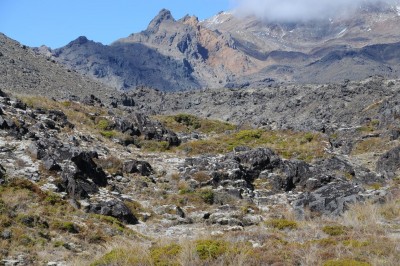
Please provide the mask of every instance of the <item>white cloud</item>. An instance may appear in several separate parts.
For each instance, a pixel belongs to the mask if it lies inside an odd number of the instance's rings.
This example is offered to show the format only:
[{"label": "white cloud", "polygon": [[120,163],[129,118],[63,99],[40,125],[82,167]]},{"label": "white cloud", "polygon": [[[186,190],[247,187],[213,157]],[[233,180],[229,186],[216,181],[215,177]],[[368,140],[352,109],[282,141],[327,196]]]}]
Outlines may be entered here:
[{"label": "white cloud", "polygon": [[349,14],[355,10],[363,4],[369,4],[390,3],[392,4],[399,3],[399,0],[232,0],[235,2],[240,14],[247,15],[255,15],[265,20],[280,21],[293,21],[304,20],[325,19],[340,14]]}]

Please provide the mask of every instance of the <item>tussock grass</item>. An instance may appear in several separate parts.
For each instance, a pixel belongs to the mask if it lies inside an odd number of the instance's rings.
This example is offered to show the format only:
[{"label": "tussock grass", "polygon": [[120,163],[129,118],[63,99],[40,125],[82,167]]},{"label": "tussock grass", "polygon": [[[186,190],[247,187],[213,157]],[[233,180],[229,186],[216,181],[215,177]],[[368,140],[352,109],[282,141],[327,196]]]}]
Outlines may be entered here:
[{"label": "tussock grass", "polygon": [[176,132],[189,132],[196,131],[202,133],[209,134],[211,133],[220,134],[230,130],[235,130],[236,126],[229,123],[216,120],[206,119],[197,117],[193,115],[185,114],[176,114],[178,115],[166,116],[155,116],[154,118],[160,121],[163,125],[172,130]]},{"label": "tussock grass", "polygon": [[256,130],[242,130],[234,133],[218,135],[218,136],[203,140],[199,140],[186,143],[176,149],[186,151],[189,155],[208,154],[219,154],[231,152],[238,146],[261,147],[267,147],[273,149],[284,158],[297,159],[308,161],[310,161],[315,158],[321,158],[326,156],[325,149],[327,145],[326,140],[321,134],[317,133],[286,131],[267,131],[258,129]]}]

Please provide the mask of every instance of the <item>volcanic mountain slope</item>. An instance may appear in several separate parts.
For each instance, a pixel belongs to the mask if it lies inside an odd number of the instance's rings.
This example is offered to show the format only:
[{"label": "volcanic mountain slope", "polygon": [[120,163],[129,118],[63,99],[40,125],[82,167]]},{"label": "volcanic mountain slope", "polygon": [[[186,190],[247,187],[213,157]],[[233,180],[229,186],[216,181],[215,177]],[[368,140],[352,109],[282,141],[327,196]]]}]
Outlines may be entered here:
[{"label": "volcanic mountain slope", "polygon": [[162,10],[150,23],[146,30],[118,40],[109,46],[89,41],[82,36],[64,47],[53,51],[56,60],[81,73],[89,75],[107,84],[120,89],[130,89],[142,84],[164,90],[228,87],[264,86],[272,81],[311,83],[341,82],[346,79],[361,80],[373,75],[381,75],[394,78],[399,76],[399,34],[400,16],[396,7],[384,5],[369,5],[359,9],[352,17],[338,15],[328,20],[286,23],[263,21],[255,17],[241,17],[235,13],[223,12],[210,19],[199,22],[195,16],[188,16],[176,21],[168,10]]},{"label": "volcanic mountain slope", "polygon": [[115,90],[101,83],[97,82],[92,79],[85,77],[74,71],[69,70],[47,57],[35,53],[27,47],[13,40],[0,33],[0,89],[17,93],[37,95],[52,97],[63,98],[67,99],[72,95],[83,98],[92,94],[95,94],[106,100]]},{"label": "volcanic mountain slope", "polygon": [[246,55],[234,49],[232,42],[228,35],[209,30],[201,26],[197,18],[187,16],[177,22],[168,10],[162,10],[150,23],[148,28],[144,31],[116,41],[111,46],[105,46],[98,43],[90,42],[82,37],[61,48],[54,51],[54,55],[58,61],[66,64],[82,73],[88,73],[94,77],[106,83],[122,89],[126,89],[140,85],[146,85],[165,90],[172,90],[198,88],[210,86],[215,87],[223,85],[233,75],[254,72],[255,64],[248,60]]}]

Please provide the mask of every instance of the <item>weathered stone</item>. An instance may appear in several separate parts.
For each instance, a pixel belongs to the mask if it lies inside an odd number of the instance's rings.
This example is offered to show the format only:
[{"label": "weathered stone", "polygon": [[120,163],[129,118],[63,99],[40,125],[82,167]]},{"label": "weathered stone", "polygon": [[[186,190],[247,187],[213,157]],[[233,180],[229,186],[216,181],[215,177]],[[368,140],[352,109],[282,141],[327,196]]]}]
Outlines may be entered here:
[{"label": "weathered stone", "polygon": [[2,239],[11,239],[12,235],[12,231],[7,229],[6,229],[2,231],[0,236],[1,236]]},{"label": "weathered stone", "polygon": [[62,186],[71,198],[75,199],[79,199],[88,198],[90,194],[94,194],[98,192],[98,186],[91,181],[86,179],[84,175],[83,175],[77,170],[75,166],[70,165],[66,165],[63,170],[62,174],[63,182]]},{"label": "weathered stone", "polygon": [[312,192],[306,192],[301,194],[292,204],[299,218],[303,218],[305,214],[303,210],[308,209],[313,212],[317,212],[326,215],[339,215],[348,209],[349,205],[354,203],[361,199],[360,193],[364,190],[358,186],[353,184],[349,182],[332,182]]},{"label": "weathered stone", "polygon": [[400,169],[400,146],[397,147],[383,154],[379,159],[376,165],[376,171],[381,173],[385,175],[388,178],[392,178],[396,176],[396,174]]},{"label": "weathered stone", "polygon": [[98,157],[97,153],[93,152],[82,152],[77,155],[72,157],[70,161],[74,162],[77,167],[78,171],[79,170],[78,174],[86,178],[87,179],[88,178],[92,180],[96,185],[101,186],[106,186],[107,184],[107,177],[103,169],[97,166],[93,159]]},{"label": "weathered stone", "polygon": [[126,173],[138,173],[142,175],[143,176],[148,176],[152,174],[153,172],[153,170],[151,166],[148,162],[144,161],[130,160],[123,163],[123,171]]},{"label": "weathered stone", "polygon": [[117,219],[129,224],[137,224],[138,220],[124,203],[116,200],[113,200],[109,201],[103,201],[96,203],[91,204],[89,208],[89,212],[90,212],[103,215],[111,216],[117,218]]},{"label": "weathered stone", "polygon": [[46,170],[53,171],[59,171],[61,170],[61,166],[51,157],[50,156],[46,156],[41,160],[43,161],[43,165]]}]

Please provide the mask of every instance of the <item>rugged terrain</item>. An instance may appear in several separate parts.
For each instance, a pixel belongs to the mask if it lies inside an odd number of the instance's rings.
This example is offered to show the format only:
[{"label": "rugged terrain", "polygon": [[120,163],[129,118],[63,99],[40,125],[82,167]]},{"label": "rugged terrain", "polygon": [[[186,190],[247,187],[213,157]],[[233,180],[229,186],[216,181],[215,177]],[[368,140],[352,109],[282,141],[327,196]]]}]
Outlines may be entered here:
[{"label": "rugged terrain", "polygon": [[234,12],[224,12],[204,21],[200,21],[194,16],[186,16],[178,20],[174,19],[169,11],[164,9],[150,22],[146,30],[115,41],[110,45],[105,45],[80,37],[63,47],[51,51],[43,47],[37,50],[70,68],[94,78],[112,87],[127,90],[143,85],[149,86],[163,91],[227,87],[231,88],[252,87],[264,87],[272,83],[312,83],[321,84],[342,82],[347,79],[357,81],[376,75],[381,75],[388,78],[397,78],[399,74],[399,31],[400,19],[398,7],[389,5],[362,5],[356,13],[347,16],[338,14],[328,19],[285,23],[265,20],[252,16],[242,16]]},{"label": "rugged terrain", "polygon": [[[98,90],[92,90],[91,81],[82,78],[68,79],[69,84],[88,83],[82,90],[60,92],[57,88],[47,86],[45,95],[40,85],[26,89],[18,84],[32,84],[30,75],[22,75],[17,79],[2,75],[6,89],[0,93],[0,163],[1,167],[0,206],[0,258],[5,265],[172,265],[234,264],[241,265],[279,264],[288,265],[344,265],[397,265],[399,251],[399,140],[400,134],[399,81],[375,76],[362,81],[325,85],[293,85],[277,84],[255,89],[225,89],[167,93],[143,87],[128,93],[119,93],[100,86]],[[42,80],[53,77],[55,84],[62,84],[68,75],[77,75],[4,37],[0,51],[5,64],[14,56],[21,62],[14,67],[17,74],[25,64],[36,70],[53,69],[58,75],[37,75]],[[9,81],[18,82],[15,89]]]},{"label": "rugged terrain", "polygon": [[[62,48],[54,50],[43,47],[31,49],[0,34],[0,264],[9,265],[392,265],[398,265],[400,250],[400,142],[400,82],[398,78],[397,9],[384,7],[359,11],[358,22],[349,18],[334,19],[313,32],[314,24],[279,25],[249,17],[239,18],[230,13],[221,13],[205,22],[189,16],[176,21],[167,10],[162,10],[144,31],[119,40],[108,47],[81,37]],[[166,93],[165,90],[196,89]],[[323,81],[339,82],[318,84]]]},{"label": "rugged terrain", "polygon": [[41,55],[37,55],[29,48],[9,38],[3,34],[0,34],[0,89],[11,90],[16,93],[40,95],[49,97],[68,98],[71,94],[82,98],[88,96],[92,93],[96,93],[99,97],[106,98],[108,94],[110,97],[115,90],[91,79],[83,76],[74,71],[68,70],[49,58]]}]

